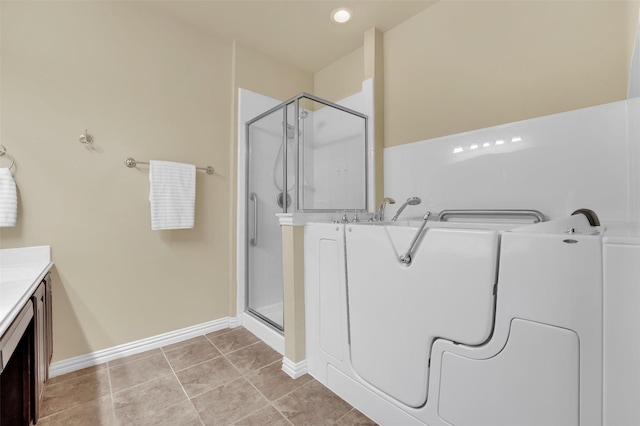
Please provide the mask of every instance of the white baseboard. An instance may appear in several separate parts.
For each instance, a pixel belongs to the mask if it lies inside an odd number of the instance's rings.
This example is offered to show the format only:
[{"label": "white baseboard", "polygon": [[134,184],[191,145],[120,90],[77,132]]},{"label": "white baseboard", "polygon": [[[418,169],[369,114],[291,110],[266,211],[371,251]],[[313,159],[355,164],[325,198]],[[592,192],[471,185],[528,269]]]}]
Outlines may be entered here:
[{"label": "white baseboard", "polygon": [[144,339],[83,355],[52,363],[49,370],[49,377],[54,377],[85,368],[101,364],[105,362],[157,348],[223,329],[237,327],[237,322],[236,318],[225,317],[220,319],[204,323],[178,330],[154,336]]},{"label": "white baseboard", "polygon": [[306,359],[296,363],[285,357],[283,357],[282,370],[287,374],[294,379],[296,379],[302,376],[308,372],[308,367]]}]

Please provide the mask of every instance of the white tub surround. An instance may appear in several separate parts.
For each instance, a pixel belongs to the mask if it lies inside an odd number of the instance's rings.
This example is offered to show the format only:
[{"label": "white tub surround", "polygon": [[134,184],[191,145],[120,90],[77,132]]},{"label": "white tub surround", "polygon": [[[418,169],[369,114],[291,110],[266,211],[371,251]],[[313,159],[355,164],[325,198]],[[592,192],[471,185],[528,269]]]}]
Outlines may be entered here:
[{"label": "white tub surround", "polygon": [[[422,198],[421,209],[436,212],[446,209],[537,209],[552,219],[568,216],[580,207],[595,210],[604,224],[640,222],[640,202],[639,173],[640,133],[638,129],[640,113],[640,98],[628,100],[422,141],[385,149],[385,194],[399,201],[415,195]],[[397,204],[387,210],[392,215]]]},{"label": "white tub surround", "polygon": [[5,332],[22,308],[29,300],[38,286],[52,267],[50,246],[36,246],[23,248],[5,249],[0,249],[0,336]]}]

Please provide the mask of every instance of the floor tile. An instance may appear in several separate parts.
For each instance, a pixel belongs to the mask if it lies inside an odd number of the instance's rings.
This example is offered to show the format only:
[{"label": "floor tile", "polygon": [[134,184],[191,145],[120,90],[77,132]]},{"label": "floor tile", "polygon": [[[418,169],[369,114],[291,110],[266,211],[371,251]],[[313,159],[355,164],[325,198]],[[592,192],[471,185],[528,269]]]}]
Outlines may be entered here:
[{"label": "floor tile", "polygon": [[64,380],[58,383],[46,386],[41,407],[41,416],[47,416],[82,404],[102,397],[110,393],[108,371],[104,368],[97,371],[82,375],[68,380]]},{"label": "floor tile", "polygon": [[176,348],[168,349],[162,348],[166,356],[174,371],[178,371],[217,357],[221,356],[220,352],[215,348],[211,342],[202,336],[201,339],[193,339],[189,343]]},{"label": "floor tile", "polygon": [[344,416],[338,419],[335,423],[336,426],[378,426],[378,425],[359,411],[354,408]]},{"label": "floor tile", "polygon": [[317,381],[313,380],[287,395],[275,401],[274,404],[279,411],[295,426],[308,425],[318,425],[331,424],[349,412],[352,407],[347,403]]},{"label": "floor tile", "polygon": [[112,392],[117,392],[152,380],[168,374],[173,374],[172,370],[163,353],[161,352],[154,355],[109,368],[111,382]]},{"label": "floor tile", "polygon": [[226,354],[237,350],[258,342],[259,339],[245,328],[236,328],[229,332],[222,334],[207,334],[206,336],[218,349],[221,353]]},{"label": "floor tile", "polygon": [[113,412],[111,395],[107,395],[85,403],[47,417],[39,419],[38,426],[87,426],[89,418],[92,425],[101,426],[115,426],[116,424]]},{"label": "floor tile", "polygon": [[128,426],[201,426],[202,424],[198,414],[193,405],[190,401],[186,401],[161,410],[143,418],[134,421],[128,424]]},{"label": "floor tile", "polygon": [[41,417],[37,426],[103,425],[108,426],[150,425],[183,426],[209,425],[262,426],[292,426],[313,425],[368,426],[376,424],[308,375],[294,380],[282,371],[282,356],[243,328],[221,330],[160,348],[111,361],[51,379],[45,387]]},{"label": "floor tile", "polygon": [[284,418],[273,406],[270,405],[260,410],[255,412],[249,416],[233,423],[233,426],[262,426],[266,425],[273,426],[291,426],[291,423]]},{"label": "floor tile", "polygon": [[239,378],[242,375],[223,357],[219,357],[180,371],[175,374],[190,398],[208,391]]},{"label": "floor tile", "polygon": [[162,346],[162,350],[165,352],[171,350],[187,345],[192,345],[192,344],[201,342],[205,340],[207,340],[205,336],[198,336],[193,338],[185,340],[179,342],[164,346]]},{"label": "floor tile", "polygon": [[205,335],[207,338],[224,334],[230,332],[239,328],[243,328],[244,327],[239,327],[237,328],[226,328],[222,329],[209,333]]},{"label": "floor tile", "polygon": [[84,375],[96,372],[107,368],[107,363],[103,363],[98,365],[85,368],[68,373],[63,375],[50,378],[47,382],[49,386]]},{"label": "floor tile", "polygon": [[140,419],[151,416],[168,407],[188,400],[185,394],[174,375],[168,375],[160,378],[119,392],[113,393],[113,402],[116,419],[122,424],[127,424]]},{"label": "floor tile", "polygon": [[245,374],[263,367],[282,359],[282,356],[263,342],[259,340],[259,342],[239,350],[226,355],[227,359],[242,373]]},{"label": "floor tile", "polygon": [[256,371],[250,373],[246,376],[249,381],[271,401],[275,400],[298,388],[313,379],[310,375],[306,374],[295,380],[282,371],[282,362],[279,360],[271,364]]},{"label": "floor tile", "polygon": [[108,366],[111,368],[120,365],[124,364],[144,358],[163,353],[160,348],[154,349],[135,354],[113,360],[108,362]]},{"label": "floor tile", "polygon": [[205,425],[227,425],[239,420],[268,405],[268,401],[244,378],[241,378],[191,399]]}]

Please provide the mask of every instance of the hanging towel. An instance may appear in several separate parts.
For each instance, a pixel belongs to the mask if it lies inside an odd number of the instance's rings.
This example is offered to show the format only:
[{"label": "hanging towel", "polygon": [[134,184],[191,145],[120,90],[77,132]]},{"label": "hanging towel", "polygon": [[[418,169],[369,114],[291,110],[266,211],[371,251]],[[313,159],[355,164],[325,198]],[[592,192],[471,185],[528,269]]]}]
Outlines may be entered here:
[{"label": "hanging towel", "polygon": [[194,227],[196,171],[195,165],[163,161],[151,160],[149,173],[150,185],[149,197],[151,212],[151,230],[188,229]]},{"label": "hanging towel", "polygon": [[16,184],[10,171],[8,168],[0,168],[0,227],[11,227],[16,225],[17,217],[17,195]]}]

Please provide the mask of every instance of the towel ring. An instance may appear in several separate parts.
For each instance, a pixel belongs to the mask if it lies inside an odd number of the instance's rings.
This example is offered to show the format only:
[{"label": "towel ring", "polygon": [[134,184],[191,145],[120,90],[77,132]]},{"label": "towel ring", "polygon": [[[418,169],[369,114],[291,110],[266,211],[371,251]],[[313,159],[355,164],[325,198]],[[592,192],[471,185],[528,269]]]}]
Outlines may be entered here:
[{"label": "towel ring", "polygon": [[14,166],[15,162],[13,157],[9,154],[4,146],[5,145],[0,145],[0,157],[7,155],[11,162],[11,164],[7,167],[5,168],[10,169]]}]

